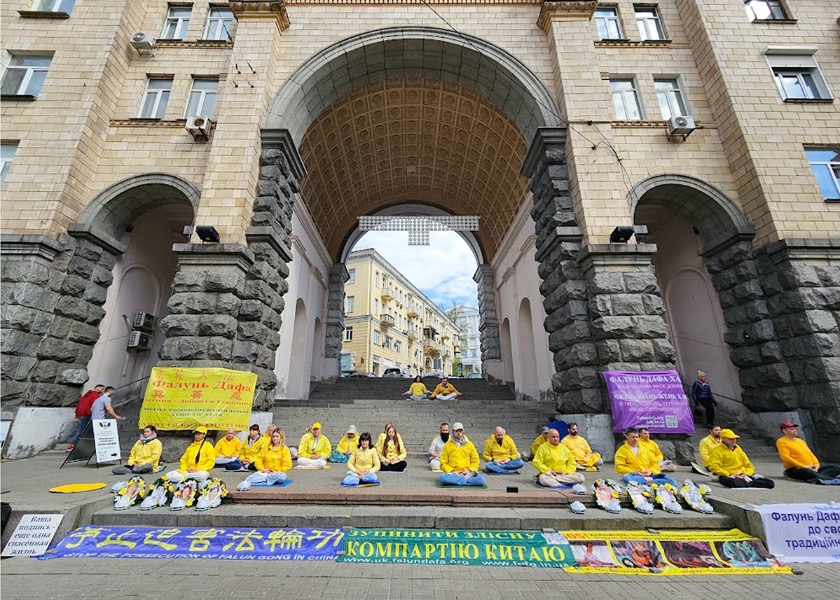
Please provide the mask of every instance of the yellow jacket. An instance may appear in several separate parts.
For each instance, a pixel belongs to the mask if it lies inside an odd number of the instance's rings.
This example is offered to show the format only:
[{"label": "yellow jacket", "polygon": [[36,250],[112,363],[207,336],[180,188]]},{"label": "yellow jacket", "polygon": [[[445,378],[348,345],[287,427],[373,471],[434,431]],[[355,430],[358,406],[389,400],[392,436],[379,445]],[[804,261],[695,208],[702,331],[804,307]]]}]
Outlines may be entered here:
[{"label": "yellow jacket", "polygon": [[639,445],[644,448],[653,455],[654,459],[658,462],[664,460],[664,456],[661,451],[657,443],[653,440],[643,440],[641,437],[639,440]]},{"label": "yellow jacket", "polygon": [[299,456],[308,458],[313,454],[317,454],[323,458],[327,459],[331,455],[332,449],[329,439],[323,434],[318,437],[317,444],[314,444],[314,437],[308,432],[301,437],[298,449]]},{"label": "yellow jacket", "polygon": [[476,449],[472,442],[465,438],[465,443],[458,447],[451,438],[444,446],[440,457],[441,466],[441,470],[447,474],[455,470],[469,469],[472,471],[478,471],[480,460]]},{"label": "yellow jacket", "polygon": [[510,436],[505,435],[500,445],[493,434],[485,440],[482,456],[486,462],[490,462],[494,460],[505,459],[509,459],[514,460],[520,457],[518,450],[514,442]]},{"label": "yellow jacket", "polygon": [[226,437],[222,437],[215,445],[215,453],[217,457],[230,457],[239,455],[242,447],[242,443],[239,439],[235,437],[229,442]]},{"label": "yellow jacket", "polygon": [[614,460],[616,473],[625,474],[640,471],[649,471],[654,474],[659,474],[661,471],[658,462],[648,450],[640,444],[638,447],[638,454],[635,454],[632,448],[625,442],[616,452]]},{"label": "yellow jacket", "polygon": [[789,439],[783,436],[777,440],[776,446],[783,463],[783,468],[786,470],[795,467],[808,467],[819,464],[819,461],[802,438],[797,438]]},{"label": "yellow jacket", "polygon": [[709,463],[709,457],[712,450],[722,444],[722,442],[717,440],[710,434],[701,440],[699,444],[699,451],[701,459],[703,465],[708,467]]},{"label": "yellow jacket", "polygon": [[153,470],[157,468],[162,452],[162,443],[156,438],[144,443],[138,440],[132,448],[130,454],[128,461],[128,465],[143,464],[151,463]]},{"label": "yellow jacket", "polygon": [[180,460],[179,470],[184,471],[191,469],[202,471],[208,471],[215,466],[215,452],[212,443],[206,440],[199,442],[192,442],[186,449]]},{"label": "yellow jacket", "polygon": [[384,451],[385,442],[386,440],[383,435],[381,443],[377,445],[377,450],[380,456],[380,459],[389,461],[394,458],[396,458],[400,461],[406,460],[407,455],[407,451],[399,433],[397,433],[396,436],[400,449],[399,453],[397,452],[395,444],[389,444],[387,454]]},{"label": "yellow jacket", "polygon": [[375,472],[380,470],[381,463],[378,452],[372,448],[363,449],[359,447],[354,450],[348,461],[348,469],[354,472],[365,471]]},{"label": "yellow jacket", "polygon": [[567,448],[571,453],[576,462],[584,461],[587,455],[591,454],[591,449],[587,441],[580,435],[575,436],[567,435],[561,440],[561,444]]},{"label": "yellow jacket", "polygon": [[440,394],[446,394],[455,393],[459,395],[461,394],[457,390],[451,383],[447,383],[446,385],[438,384],[431,395],[433,398]]},{"label": "yellow jacket", "polygon": [[[380,433],[373,447],[378,450],[382,448],[384,444],[386,437],[386,433]],[[405,447],[402,440],[401,436],[398,432],[396,435],[399,441],[401,449]]]},{"label": "yellow jacket", "polygon": [[537,451],[539,447],[548,440],[541,434],[535,438],[530,448],[530,455],[531,457],[535,456]]},{"label": "yellow jacket", "polygon": [[574,473],[577,467],[576,462],[572,454],[567,447],[561,444],[554,446],[550,443],[546,443],[539,446],[536,454],[532,460],[532,464],[541,475],[550,471],[557,471],[567,474]]},{"label": "yellow jacket", "polygon": [[710,454],[708,466],[712,473],[718,476],[730,476],[738,474],[742,472],[749,476],[753,475],[756,470],[741,447],[736,444],[731,451],[725,444],[721,443]]},{"label": "yellow jacket", "polygon": [[410,385],[409,393],[413,395],[422,395],[426,393],[427,389],[425,385],[421,382],[415,382]]},{"label": "yellow jacket", "polygon": [[359,443],[359,437],[357,434],[352,441],[348,439],[347,434],[341,438],[338,444],[337,449],[338,452],[344,454],[350,454],[358,447]]},{"label": "yellow jacket", "polygon": [[259,471],[278,471],[285,472],[291,469],[292,463],[290,449],[284,444],[274,449],[271,445],[265,445],[255,462],[256,466]]},{"label": "yellow jacket", "polygon": [[245,443],[242,443],[239,455],[240,461],[251,463],[255,463],[263,448],[268,445],[268,441],[264,436],[260,436],[249,446],[248,444],[251,440],[249,435]]}]

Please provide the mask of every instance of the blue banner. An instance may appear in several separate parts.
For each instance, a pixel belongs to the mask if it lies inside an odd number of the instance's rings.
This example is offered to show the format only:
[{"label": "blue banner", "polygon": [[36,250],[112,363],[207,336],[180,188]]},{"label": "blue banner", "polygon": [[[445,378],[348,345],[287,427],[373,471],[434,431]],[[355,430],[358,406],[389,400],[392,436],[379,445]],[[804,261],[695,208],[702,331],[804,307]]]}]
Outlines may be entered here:
[{"label": "blue banner", "polygon": [[297,528],[278,529],[260,528],[194,528],[176,527],[164,528],[142,527],[108,527],[86,526],[68,534],[38,559],[45,559],[65,557],[82,558],[93,557],[116,558],[198,558],[232,560],[284,560],[288,561],[335,560],[337,551],[341,549],[344,531],[340,529],[319,529]]}]

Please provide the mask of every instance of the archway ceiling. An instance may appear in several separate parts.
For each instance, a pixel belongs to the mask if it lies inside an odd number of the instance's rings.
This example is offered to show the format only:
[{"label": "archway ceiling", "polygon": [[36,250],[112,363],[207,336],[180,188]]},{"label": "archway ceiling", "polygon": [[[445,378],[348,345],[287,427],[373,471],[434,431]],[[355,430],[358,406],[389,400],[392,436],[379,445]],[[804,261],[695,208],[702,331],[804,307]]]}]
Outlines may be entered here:
[{"label": "archway ceiling", "polygon": [[300,143],[300,153],[309,173],[301,182],[303,198],[332,256],[340,256],[344,240],[358,224],[357,218],[403,202],[432,204],[456,215],[478,214],[482,218],[477,236],[487,260],[491,259],[517,211],[526,192],[528,180],[518,175],[527,150],[520,131],[507,115],[479,95],[456,84],[425,79],[399,78],[372,83],[349,94],[332,104],[313,122]]}]

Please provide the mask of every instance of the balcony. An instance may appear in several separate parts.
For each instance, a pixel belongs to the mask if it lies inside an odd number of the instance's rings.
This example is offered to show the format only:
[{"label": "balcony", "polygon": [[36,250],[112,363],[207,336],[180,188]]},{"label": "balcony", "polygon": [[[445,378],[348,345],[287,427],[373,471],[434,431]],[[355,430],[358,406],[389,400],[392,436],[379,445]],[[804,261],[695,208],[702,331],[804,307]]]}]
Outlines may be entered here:
[{"label": "balcony", "polygon": [[409,307],[407,310],[406,314],[407,318],[412,319],[417,317],[418,313],[415,307]]},{"label": "balcony", "polygon": [[394,298],[393,294],[393,290],[387,289],[383,289],[381,293],[381,298],[383,302],[387,302],[393,300]]},{"label": "balcony", "polygon": [[424,350],[425,354],[434,356],[440,354],[440,349],[438,345],[434,340],[427,338],[423,340]]},{"label": "balcony", "polygon": [[381,313],[380,316],[380,324],[382,328],[388,328],[393,327],[395,323],[394,318],[391,314]]},{"label": "balcony", "polygon": [[409,332],[407,336],[409,341],[409,342],[413,342],[417,340],[417,334],[413,332]]}]

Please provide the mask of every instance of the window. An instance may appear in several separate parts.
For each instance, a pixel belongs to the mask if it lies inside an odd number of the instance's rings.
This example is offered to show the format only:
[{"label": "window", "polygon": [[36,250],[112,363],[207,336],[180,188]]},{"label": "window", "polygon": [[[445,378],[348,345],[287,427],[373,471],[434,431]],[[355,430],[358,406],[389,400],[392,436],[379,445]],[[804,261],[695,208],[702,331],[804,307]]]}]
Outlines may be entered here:
[{"label": "window", "polygon": [[654,82],[658,101],[663,119],[667,120],[675,116],[688,115],[678,79],[655,79]]},{"label": "window", "polygon": [[350,269],[348,270],[349,278],[347,283],[350,284],[355,284],[356,280],[356,269],[354,268],[355,269]]},{"label": "window", "polygon": [[75,3],[75,0],[35,0],[32,11],[70,13]]},{"label": "window", "polygon": [[393,345],[393,338],[390,336],[385,335],[385,339],[384,348],[389,350],[392,349]]},{"label": "window", "polygon": [[[794,54],[790,53],[786,54],[777,53],[771,48],[766,51],[766,56],[779,92],[784,101],[813,100],[827,100],[832,98],[813,55],[814,50],[809,48],[797,49],[800,53]],[[784,48],[783,52],[790,52],[791,48]]]},{"label": "window", "polygon": [[595,12],[595,19],[599,40],[611,40],[622,39],[622,34],[617,8],[613,7],[600,7]]},{"label": "window", "polygon": [[402,352],[402,342],[398,341],[394,343],[394,349],[396,353],[401,354]]},{"label": "window", "polygon": [[840,200],[840,148],[833,149],[810,149],[805,151],[812,170],[824,199]]},{"label": "window", "polygon": [[610,79],[610,86],[615,112],[616,120],[641,120],[641,110],[633,79]]},{"label": "window", "polygon": [[380,274],[381,273],[377,272],[375,274],[375,283],[376,287],[381,287],[380,284]]},{"label": "window", "polygon": [[656,7],[648,6],[635,6],[635,14],[640,35],[642,40],[664,40],[665,36],[658,10]]},{"label": "window", "polygon": [[2,82],[2,95],[32,96],[37,97],[45,80],[51,61],[51,57],[16,55],[11,58]]},{"label": "window", "polygon": [[379,314],[380,312],[379,304],[379,300],[375,298],[374,303],[374,314]]},{"label": "window", "polygon": [[191,7],[170,7],[164,25],[163,30],[160,37],[163,39],[180,40],[184,38],[189,25],[191,11]]},{"label": "window", "polygon": [[6,175],[11,165],[17,149],[17,143],[2,143],[0,146],[0,184],[2,184],[5,180]]},{"label": "window", "polygon": [[348,342],[353,340],[353,327],[346,327],[344,331],[344,335],[343,339]]},{"label": "window", "polygon": [[350,313],[354,312],[355,299],[354,296],[348,296],[346,299],[346,313]]},{"label": "window", "polygon": [[747,0],[745,3],[747,13],[751,20],[784,20],[788,18],[780,1],[776,0]]},{"label": "window", "polygon": [[173,80],[168,78],[149,78],[138,118],[145,119],[162,119],[165,113],[172,85]]},{"label": "window", "polygon": [[192,85],[186,110],[185,118],[196,116],[212,116],[218,88],[218,80],[212,79],[194,79]]},{"label": "window", "polygon": [[374,333],[373,340],[375,344],[380,345],[381,345],[381,332],[375,329]]},{"label": "window", "polygon": [[232,10],[225,8],[211,8],[209,14],[204,34],[204,39],[209,40],[228,40],[232,39],[231,33],[234,20]]}]

